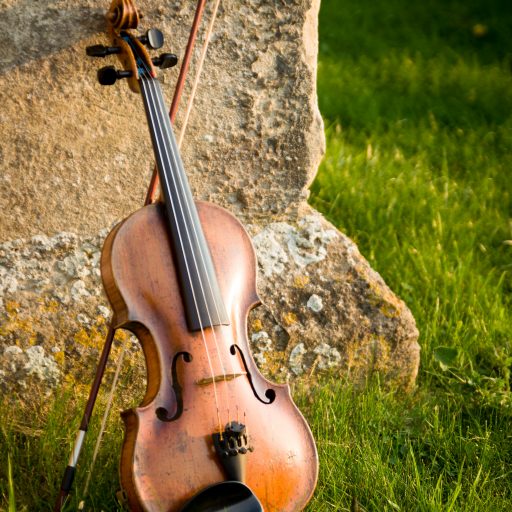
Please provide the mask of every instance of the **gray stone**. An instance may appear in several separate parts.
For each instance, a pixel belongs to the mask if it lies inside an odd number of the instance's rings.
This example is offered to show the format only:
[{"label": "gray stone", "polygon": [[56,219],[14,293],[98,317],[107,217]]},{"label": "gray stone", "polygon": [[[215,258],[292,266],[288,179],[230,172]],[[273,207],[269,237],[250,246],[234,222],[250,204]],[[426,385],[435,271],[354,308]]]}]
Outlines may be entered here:
[{"label": "gray stone", "polygon": [[342,358],[341,355],[337,349],[328,345],[327,343],[322,343],[313,349],[313,353],[317,355],[315,362],[320,370],[335,368],[340,366]]},{"label": "gray stone", "polygon": [[267,364],[267,359],[264,354],[265,353],[259,352],[254,352],[253,354],[253,358],[257,364],[259,366],[263,366]]},{"label": "gray stone", "polygon": [[6,356],[10,357],[10,356],[22,354],[23,352],[21,348],[17,346],[9,346],[4,349],[4,356]]},{"label": "gray stone", "polygon": [[32,346],[27,349],[25,353],[27,357],[27,360],[23,369],[26,371],[28,375],[36,375],[40,380],[45,382],[52,387],[56,385],[60,376],[60,372],[56,363],[52,357],[45,356],[45,352],[42,346]]},{"label": "gray stone", "polygon": [[107,320],[108,319],[111,317],[111,313],[110,309],[102,305],[99,305],[97,308],[98,311],[101,316]]},{"label": "gray stone", "polygon": [[86,315],[82,313],[79,313],[76,318],[79,323],[86,326],[90,326],[91,324],[91,318],[90,318]]},{"label": "gray stone", "polygon": [[51,355],[46,355],[43,347],[37,345],[29,347],[24,351],[19,346],[7,346],[3,351],[2,357],[0,359],[0,389],[11,391],[22,391],[28,387],[28,383],[34,381],[45,386],[49,389],[54,388],[60,381],[61,373],[55,360]]},{"label": "gray stone", "polygon": [[[258,256],[263,248],[263,257],[260,261],[259,293],[266,307],[272,312],[275,322],[285,328],[289,337],[284,347],[284,354],[290,354],[288,362],[293,374],[299,374],[310,368],[338,370],[349,373],[355,381],[364,381],[374,372],[381,374],[385,382],[408,390],[414,385],[419,359],[418,334],[413,317],[403,302],[392,293],[378,273],[371,269],[352,241],[339,232],[320,215],[309,209],[304,218],[297,221],[296,225],[273,224],[264,228],[265,238],[271,233],[273,242],[280,252],[282,261],[287,261],[285,269],[280,270],[269,263],[267,245],[256,242]],[[314,352],[320,338],[333,349],[332,356],[317,362],[318,354]],[[306,305],[314,295],[321,297],[322,309],[316,312]],[[267,333],[271,328],[260,319]],[[314,298],[312,302],[318,308],[319,302]]]},{"label": "gray stone", "polygon": [[288,363],[291,370],[297,376],[302,374],[304,370],[304,356],[307,352],[303,343],[298,343],[292,350],[289,359]]},{"label": "gray stone", "polygon": [[269,336],[267,332],[263,331],[258,331],[260,332],[253,333],[251,337],[252,342],[254,347],[261,352],[265,352],[271,350],[272,350],[272,341]]},{"label": "gray stone", "polygon": [[91,292],[87,289],[85,282],[81,280],[76,280],[71,287],[70,291],[71,297],[74,301],[80,301],[82,297],[85,297],[90,296]]},{"label": "gray stone", "polygon": [[316,313],[319,313],[323,308],[323,302],[320,296],[314,294],[309,297],[309,298],[307,302],[307,307],[311,310]]},{"label": "gray stone", "polygon": [[[319,370],[347,373],[362,381],[378,371],[385,381],[409,390],[414,383],[419,361],[418,334],[410,312],[365,261],[354,244],[307,205],[308,187],[314,177],[324,150],[323,128],[315,91],[319,0],[268,1],[264,0],[223,0],[182,150],[183,159],[196,198],[217,203],[233,212],[247,227],[256,248],[259,264],[258,289],[265,305],[252,313],[249,325],[256,359],[270,376],[281,378]],[[11,368],[21,379],[42,378],[53,384],[57,378],[51,357],[61,371],[79,374],[95,362],[110,314],[101,291],[99,264],[102,242],[112,225],[142,205],[153,164],[150,138],[142,127],[145,123],[141,100],[121,82],[110,89],[96,83],[97,60],[85,58],[85,46],[107,42],[103,15],[109,4],[88,0],[2,0],[0,22],[0,88],[7,91],[0,114],[2,145],[0,149],[0,209],[9,214],[0,216],[0,346],[20,345],[23,354],[3,351],[0,373],[3,383]],[[196,3],[182,0],[166,3],[138,0],[137,4],[146,14],[139,32],[157,24],[181,59]],[[177,72],[169,69],[160,76],[165,97],[170,99]],[[45,370],[28,373],[19,357]],[[181,108],[175,126],[180,132],[185,108]],[[191,86],[189,81],[184,94],[185,101]]]},{"label": "gray stone", "polygon": [[258,256],[258,261],[264,276],[269,277],[273,274],[278,274],[289,268],[287,264],[290,260],[300,267],[304,267],[311,263],[320,262],[326,257],[327,251],[326,247],[335,236],[336,230],[324,230],[317,216],[311,215],[300,219],[298,223],[298,229],[284,222],[270,224],[258,233],[253,239]]}]

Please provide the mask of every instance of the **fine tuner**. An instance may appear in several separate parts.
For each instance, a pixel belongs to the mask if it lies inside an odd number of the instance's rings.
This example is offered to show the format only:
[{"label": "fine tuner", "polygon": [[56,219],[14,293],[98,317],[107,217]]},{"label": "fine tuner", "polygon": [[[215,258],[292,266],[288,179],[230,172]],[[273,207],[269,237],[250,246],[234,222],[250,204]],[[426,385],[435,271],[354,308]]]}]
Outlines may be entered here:
[{"label": "fine tuner", "polygon": [[[107,66],[98,70],[97,74],[98,80],[101,85],[113,85],[119,79],[132,77],[133,73],[129,70],[118,70],[111,66]],[[151,49],[158,49],[162,47],[164,43],[164,37],[161,31],[153,28],[148,30],[144,35],[136,38],[144,45]],[[93,45],[86,48],[86,54],[91,57],[99,57],[103,58],[109,55],[122,53],[122,48],[119,46]],[[178,58],[175,54],[169,53],[164,53],[159,56],[151,60],[153,64],[161,69],[165,69],[173,67],[177,64]]]}]

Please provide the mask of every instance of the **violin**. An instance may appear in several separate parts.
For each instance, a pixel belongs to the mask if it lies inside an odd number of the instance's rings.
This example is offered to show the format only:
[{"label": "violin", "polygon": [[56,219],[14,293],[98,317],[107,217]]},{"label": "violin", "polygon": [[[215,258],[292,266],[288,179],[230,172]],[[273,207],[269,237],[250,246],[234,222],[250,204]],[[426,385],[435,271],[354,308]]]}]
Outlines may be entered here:
[{"label": "violin", "polygon": [[120,72],[110,65],[98,72],[100,83],[110,85],[119,79],[126,79],[131,90],[142,96],[161,186],[162,200],[143,207],[115,226],[106,239],[101,256],[101,271],[104,288],[114,314],[113,326],[134,332],[141,344],[147,367],[147,390],[140,406],[122,413],[125,429],[120,465],[120,480],[131,510],[151,512],[198,511],[251,511],[282,512],[303,510],[316,486],[318,467],[316,447],[308,425],[292,400],[288,386],[271,383],[261,375],[251,355],[247,335],[247,321],[249,310],[260,303],[256,290],[257,261],[250,238],[241,223],[225,209],[193,198],[157,77],[156,66],[169,67],[175,59],[168,54],[152,60],[145,45],[160,37],[156,30],[139,39],[129,31],[138,27],[139,15],[131,0],[113,0],[107,18],[112,47],[95,46],[88,49],[89,55],[116,54],[123,66]]}]

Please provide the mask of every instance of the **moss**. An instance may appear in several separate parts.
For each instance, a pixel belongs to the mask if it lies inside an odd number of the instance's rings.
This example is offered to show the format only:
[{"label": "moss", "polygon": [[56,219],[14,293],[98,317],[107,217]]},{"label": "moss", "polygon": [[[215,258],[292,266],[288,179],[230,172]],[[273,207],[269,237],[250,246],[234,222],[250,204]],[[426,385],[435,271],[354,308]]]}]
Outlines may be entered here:
[{"label": "moss", "polygon": [[265,353],[266,363],[260,366],[260,369],[264,376],[271,380],[279,383],[287,381],[287,374],[286,370],[283,374],[283,369],[286,365],[286,353],[283,351],[269,351]]},{"label": "moss", "polygon": [[84,328],[79,329],[73,336],[73,340],[78,344],[86,348],[101,350],[105,339],[106,331],[100,327],[93,326],[91,329],[87,330]]},{"label": "moss", "polygon": [[382,314],[388,318],[397,318],[400,316],[400,312],[398,308],[392,304],[388,302],[383,302],[380,306],[379,308]]},{"label": "moss", "polygon": [[5,309],[8,315],[9,316],[16,315],[18,312],[20,308],[20,304],[17,302],[12,300],[10,301],[6,301],[5,304]]},{"label": "moss", "polygon": [[20,304],[15,301],[6,301],[5,306],[6,317],[0,327],[0,336],[6,337],[10,335],[14,337],[16,345],[28,344],[29,345],[35,345],[37,338],[37,334],[35,328],[34,329],[35,321],[30,317],[23,317],[20,313]]},{"label": "moss", "polygon": [[59,351],[55,353],[54,352],[53,356],[56,361],[59,365],[60,366],[64,366],[65,360],[65,355],[64,351]]},{"label": "moss", "polygon": [[50,313],[53,314],[57,314],[59,311],[61,307],[58,302],[54,299],[46,299],[43,304],[41,308],[44,312]]}]

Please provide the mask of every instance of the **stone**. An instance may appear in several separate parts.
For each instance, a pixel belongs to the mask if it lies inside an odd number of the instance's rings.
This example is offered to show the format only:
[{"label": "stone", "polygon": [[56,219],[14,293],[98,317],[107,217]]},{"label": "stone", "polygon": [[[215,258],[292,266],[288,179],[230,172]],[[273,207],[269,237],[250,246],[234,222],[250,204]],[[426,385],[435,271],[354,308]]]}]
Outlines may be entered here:
[{"label": "stone", "polygon": [[311,310],[316,313],[319,313],[323,308],[323,302],[321,297],[315,294],[312,294],[309,298],[307,302],[307,307]]},{"label": "stone", "polygon": [[256,349],[262,352],[266,352],[267,351],[272,350],[272,343],[270,338],[267,332],[263,331],[258,331],[260,332],[252,333],[251,340]]},{"label": "stone", "polygon": [[304,370],[304,361],[303,363],[304,356],[307,352],[305,347],[303,343],[298,343],[291,351],[289,358],[289,366],[292,372],[297,376],[302,374]]},{"label": "stone", "polygon": [[111,317],[111,313],[110,309],[102,305],[98,305],[97,310],[100,315],[106,320],[110,318]]},{"label": "stone", "polygon": [[[269,1],[265,0],[222,1],[181,153],[196,198],[211,201],[230,210],[242,221],[253,239],[259,262],[258,290],[265,305],[252,312],[248,323],[256,361],[268,376],[281,380],[319,371],[343,373],[363,382],[375,372],[391,385],[410,390],[414,384],[419,362],[418,334],[411,313],[367,263],[353,243],[307,204],[308,186],[314,178],[324,150],[323,126],[316,99],[317,19],[320,0]],[[110,1],[44,0],[36,2],[3,0],[0,21],[0,88],[10,93],[5,95],[0,116],[2,143],[0,150],[0,209],[9,214],[0,216],[0,379],[13,372],[20,377],[20,388],[31,379],[44,379],[51,388],[58,379],[53,360],[61,374],[90,376],[102,344],[110,314],[100,283],[99,262],[103,240],[112,226],[142,205],[154,161],[140,97],[130,92],[122,80],[113,87],[100,87],[96,80],[96,69],[105,63],[85,57],[86,45],[107,43],[104,16]],[[138,33],[156,24],[166,36],[165,51],[174,51],[182,59],[196,3],[182,0],[164,3],[147,0],[136,0],[145,15]],[[178,71],[169,69],[159,74],[165,96],[169,103]],[[181,131],[185,106],[181,107],[174,127]],[[182,99],[187,100],[191,83],[189,79]],[[35,369],[32,373],[23,366],[30,361]],[[23,352],[2,350],[15,345]],[[190,69],[194,75],[197,53]]]},{"label": "stone", "polygon": [[313,353],[317,355],[315,362],[317,364],[318,368],[322,370],[326,369],[335,368],[339,366],[342,358],[341,355],[337,349],[328,345],[327,343],[322,343],[313,349]]},{"label": "stone", "polygon": [[[386,285],[379,274],[372,269],[351,240],[337,230],[319,214],[310,209],[306,217],[295,225],[272,224],[263,228],[266,237],[271,233],[275,253],[281,253],[281,260],[288,262],[284,268],[267,265],[267,246],[263,246],[263,266],[259,281],[259,293],[266,308],[272,312],[273,322],[285,328],[289,336],[284,352],[289,354],[289,365],[294,374],[300,374],[306,369],[337,369],[349,372],[354,381],[363,382],[374,372],[381,374],[387,382],[404,389],[410,389],[414,385],[419,359],[418,332],[413,318],[407,307]],[[315,365],[319,339],[332,348],[331,356]],[[270,332],[268,319],[261,322],[266,331]],[[256,234],[256,249],[260,248]]]},{"label": "stone", "polygon": [[18,391],[28,388],[28,383],[34,381],[45,386],[48,390],[54,388],[60,381],[61,373],[55,360],[51,355],[45,355],[45,351],[43,347],[38,345],[29,347],[24,352],[19,346],[6,346],[0,359],[0,388],[5,392]]},{"label": "stone", "polygon": [[327,253],[326,247],[335,236],[336,230],[322,230],[320,220],[314,215],[309,215],[300,219],[298,223],[298,229],[289,224],[282,222],[269,224],[252,239],[258,254],[258,262],[265,276],[269,277],[276,273],[280,273],[287,267],[287,263],[291,260],[300,267],[304,267],[311,263],[323,261]]},{"label": "stone", "polygon": [[259,331],[251,334],[251,344],[252,354],[254,359],[260,367],[268,364],[267,358],[264,354],[269,353],[273,350],[273,344],[271,339],[269,335],[266,331]]},{"label": "stone", "polygon": [[54,387],[59,380],[60,374],[56,361],[51,357],[45,356],[44,348],[40,346],[32,346],[27,349],[25,353],[27,357],[27,360],[23,368],[27,373],[29,375],[36,375],[41,381],[45,381],[49,386]]}]

